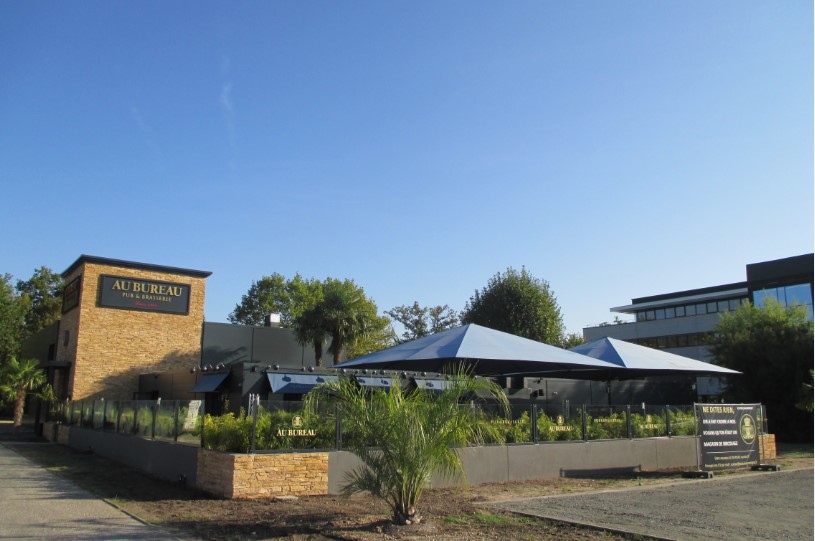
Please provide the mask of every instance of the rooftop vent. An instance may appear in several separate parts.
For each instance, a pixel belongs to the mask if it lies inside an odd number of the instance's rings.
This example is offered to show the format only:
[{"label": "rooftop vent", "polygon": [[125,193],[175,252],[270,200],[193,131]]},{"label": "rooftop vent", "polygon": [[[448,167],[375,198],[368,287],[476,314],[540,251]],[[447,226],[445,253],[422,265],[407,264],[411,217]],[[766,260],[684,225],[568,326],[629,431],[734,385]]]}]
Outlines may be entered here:
[{"label": "rooftop vent", "polygon": [[281,315],[276,313],[270,313],[265,316],[264,322],[264,326],[269,327],[281,327]]}]

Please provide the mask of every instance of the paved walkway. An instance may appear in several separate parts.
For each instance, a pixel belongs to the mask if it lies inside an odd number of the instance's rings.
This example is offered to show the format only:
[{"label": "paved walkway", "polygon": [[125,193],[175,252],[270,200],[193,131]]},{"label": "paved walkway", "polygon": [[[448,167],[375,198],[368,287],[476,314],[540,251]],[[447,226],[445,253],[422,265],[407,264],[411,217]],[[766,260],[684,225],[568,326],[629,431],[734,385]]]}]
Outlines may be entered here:
[{"label": "paved walkway", "polygon": [[502,502],[494,506],[511,511],[572,523],[583,524],[670,540],[762,540],[778,539],[811,541],[813,537],[813,469],[805,469],[734,476],[718,475],[711,480],[689,481],[664,486],[631,488],[620,490],[535,498]]},{"label": "paved walkway", "polygon": [[177,540],[162,529],[142,523],[95,496],[35,464],[0,443],[0,539],[27,539],[140,540]]}]

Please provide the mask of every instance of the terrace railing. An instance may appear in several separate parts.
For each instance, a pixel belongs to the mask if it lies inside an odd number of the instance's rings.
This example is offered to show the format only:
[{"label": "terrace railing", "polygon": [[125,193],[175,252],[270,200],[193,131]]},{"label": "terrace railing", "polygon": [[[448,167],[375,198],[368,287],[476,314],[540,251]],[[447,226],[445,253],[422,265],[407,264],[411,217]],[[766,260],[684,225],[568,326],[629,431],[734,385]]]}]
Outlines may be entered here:
[{"label": "terrace railing", "polygon": [[[253,396],[248,412],[242,408],[239,414],[229,413],[217,416],[205,415],[202,400],[156,400],[108,401],[102,399],[59,403],[52,409],[52,418],[67,425],[153,439],[191,444],[224,451],[254,453],[287,450],[344,449],[354,435],[343,426],[342,417],[334,406],[324,405],[314,414],[307,414],[299,401],[260,401]],[[481,403],[461,406],[480,408],[484,416],[501,427],[506,444],[518,444],[564,441],[585,441],[695,435],[695,419],[692,405],[620,405],[614,406],[574,405],[564,402],[544,413],[538,404],[515,407],[509,417],[501,416],[499,407]]]}]

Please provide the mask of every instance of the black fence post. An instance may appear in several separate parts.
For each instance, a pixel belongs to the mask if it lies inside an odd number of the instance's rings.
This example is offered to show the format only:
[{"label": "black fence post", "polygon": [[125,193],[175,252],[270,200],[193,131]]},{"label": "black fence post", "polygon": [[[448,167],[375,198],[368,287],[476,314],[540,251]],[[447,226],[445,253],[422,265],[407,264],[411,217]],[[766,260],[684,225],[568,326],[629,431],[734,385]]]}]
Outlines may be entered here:
[{"label": "black fence post", "polygon": [[121,408],[122,401],[120,400],[121,401],[117,401],[117,410],[116,429],[116,433],[120,433],[121,423],[121,418],[122,406]]},{"label": "black fence post", "polygon": [[160,408],[161,398],[159,397],[155,403],[151,405],[152,418],[151,421],[151,439],[155,439],[155,435],[156,429],[157,419],[159,408]]},{"label": "black fence post", "polygon": [[670,409],[668,405],[665,405],[664,409],[665,409],[666,434],[669,438],[672,437],[671,430],[670,413]]},{"label": "black fence post", "polygon": [[626,405],[626,425],[627,437],[628,439],[632,439],[631,415],[631,405],[629,404],[630,405]]},{"label": "black fence post", "polygon": [[538,443],[539,439],[538,428],[537,424],[538,416],[538,404],[532,404],[531,411],[531,434],[533,443]]},{"label": "black fence post", "polygon": [[202,402],[199,408],[199,415],[201,419],[200,445],[201,449],[205,449],[205,428],[206,406],[206,402]]},{"label": "black fence post", "polygon": [[174,442],[178,442],[178,435],[179,429],[178,431],[179,415],[179,400],[175,400],[174,415]]},{"label": "black fence post", "polygon": [[337,450],[342,450],[342,426],[341,411],[338,404],[334,404],[335,412],[335,441]]},{"label": "black fence post", "polygon": [[252,415],[252,424],[251,447],[250,451],[253,455],[256,451],[257,420],[258,415],[260,395],[250,394],[249,397],[249,410]]},{"label": "black fence post", "polygon": [[588,441],[589,437],[587,426],[586,404],[584,404],[581,412],[582,418],[582,427],[583,437],[584,441]]},{"label": "black fence post", "polygon": [[131,433],[135,435],[136,433],[137,435],[138,423],[138,402],[134,401],[132,403],[132,408],[134,415],[132,428]]},{"label": "black fence post", "polygon": [[103,408],[102,427],[102,431],[106,431],[107,416],[108,402],[103,399]]}]

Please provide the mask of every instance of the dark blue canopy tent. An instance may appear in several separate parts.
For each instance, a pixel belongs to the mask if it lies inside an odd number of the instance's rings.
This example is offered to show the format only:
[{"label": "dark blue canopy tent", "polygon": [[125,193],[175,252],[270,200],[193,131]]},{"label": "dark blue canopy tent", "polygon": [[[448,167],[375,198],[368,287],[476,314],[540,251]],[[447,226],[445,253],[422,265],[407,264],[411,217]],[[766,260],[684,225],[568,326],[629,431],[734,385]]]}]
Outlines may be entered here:
[{"label": "dark blue canopy tent", "polygon": [[738,375],[740,372],[701,361],[616,339],[607,337],[573,347],[569,351],[585,355],[592,358],[605,361],[626,370],[622,372],[615,372],[610,375],[616,378],[637,378],[646,376],[673,375],[719,376]]},{"label": "dark blue canopy tent", "polygon": [[595,359],[532,340],[473,324],[469,324],[450,329],[339,364],[336,368],[369,368],[416,371],[449,372],[461,367],[470,370],[474,375],[491,376],[501,376],[513,373],[531,371],[551,377],[581,378],[581,373],[591,371],[614,372],[625,370],[618,365]]}]

